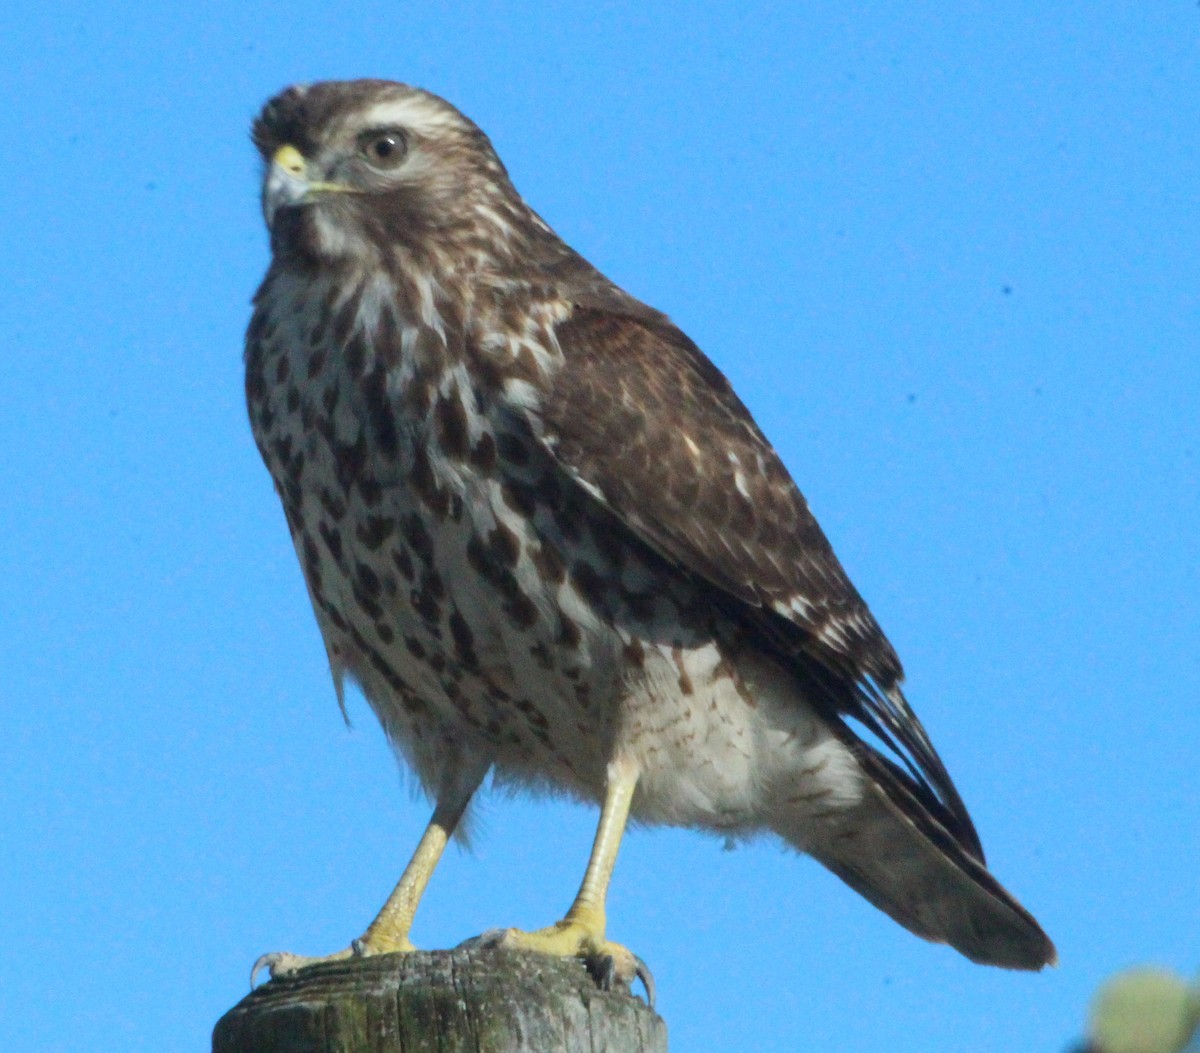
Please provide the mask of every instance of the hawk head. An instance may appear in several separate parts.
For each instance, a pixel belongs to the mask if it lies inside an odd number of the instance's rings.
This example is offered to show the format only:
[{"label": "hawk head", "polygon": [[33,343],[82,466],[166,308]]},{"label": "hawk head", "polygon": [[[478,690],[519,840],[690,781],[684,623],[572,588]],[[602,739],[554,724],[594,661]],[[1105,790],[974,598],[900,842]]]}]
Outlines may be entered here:
[{"label": "hawk head", "polygon": [[441,248],[461,261],[463,249],[510,233],[526,210],[486,135],[448,102],[418,89],[388,81],[360,80],[292,86],[268,102],[253,125],[252,138],[264,161],[263,209],[276,255],[313,265],[352,261],[377,264],[381,253],[397,249],[426,253]]}]

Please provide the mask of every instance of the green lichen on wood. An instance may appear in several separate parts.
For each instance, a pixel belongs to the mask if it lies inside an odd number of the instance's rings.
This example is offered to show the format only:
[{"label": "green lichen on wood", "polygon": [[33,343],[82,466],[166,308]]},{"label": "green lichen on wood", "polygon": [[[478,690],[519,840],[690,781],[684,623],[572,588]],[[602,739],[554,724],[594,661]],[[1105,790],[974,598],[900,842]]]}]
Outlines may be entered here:
[{"label": "green lichen on wood", "polygon": [[602,992],[580,962],[512,952],[471,950],[388,955],[312,966],[293,977],[272,981],[246,997],[220,1020],[213,1034],[213,1053],[556,1053],[667,1053],[666,1025],[644,1002],[623,991]]}]

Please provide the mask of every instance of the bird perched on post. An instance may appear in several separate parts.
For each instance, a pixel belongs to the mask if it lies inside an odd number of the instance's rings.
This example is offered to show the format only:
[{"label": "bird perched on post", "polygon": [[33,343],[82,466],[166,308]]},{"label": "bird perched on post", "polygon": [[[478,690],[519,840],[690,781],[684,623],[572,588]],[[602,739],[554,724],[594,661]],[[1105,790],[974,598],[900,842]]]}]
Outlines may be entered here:
[{"label": "bird perched on post", "polygon": [[[625,981],[639,968],[635,955],[607,939],[605,896],[627,818],[736,836],[767,830],[812,856],[905,927],[982,963],[1033,970],[1055,961],[1054,947],[1035,921],[986,869],[979,839],[950,777],[901,691],[902,666],[773,449],[721,373],[669,319],[616,286],[559,239],[517,193],[485,133],[440,97],[398,83],[365,80],[291,87],[266,104],[252,131],[266,168],[262,201],[273,253],[246,338],[246,390],[254,436],[281,498],[340,696],[344,677],[357,681],[393,743],[434,801],[433,818],[391,897],[363,935],[331,958],[407,950],[414,910],[443,849],[488,771],[508,782],[564,792],[601,805],[595,844],[577,897],[561,921],[533,933],[506,929],[495,938],[504,947],[582,958]],[[278,952],[259,959],[276,976],[318,960]]]}]

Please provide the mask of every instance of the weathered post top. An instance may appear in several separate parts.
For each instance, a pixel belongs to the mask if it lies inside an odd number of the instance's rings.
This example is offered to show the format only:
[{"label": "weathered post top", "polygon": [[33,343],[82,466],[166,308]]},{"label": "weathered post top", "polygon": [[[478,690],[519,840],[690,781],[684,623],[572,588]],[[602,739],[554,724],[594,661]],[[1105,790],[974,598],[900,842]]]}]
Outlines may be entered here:
[{"label": "weathered post top", "polygon": [[580,961],[496,950],[457,950],[381,955],[312,966],[292,977],[274,980],[248,995],[216,1023],[212,1053],[501,1053],[667,1053],[666,1025],[644,1002],[624,991],[602,991]]}]

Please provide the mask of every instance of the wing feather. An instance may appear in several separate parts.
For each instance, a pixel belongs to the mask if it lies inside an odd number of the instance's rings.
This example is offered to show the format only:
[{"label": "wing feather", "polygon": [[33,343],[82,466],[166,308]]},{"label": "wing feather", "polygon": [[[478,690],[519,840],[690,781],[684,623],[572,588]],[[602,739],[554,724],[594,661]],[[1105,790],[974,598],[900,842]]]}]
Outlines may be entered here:
[{"label": "wing feather", "polygon": [[664,557],[715,587],[720,602],[736,617],[751,624],[794,667],[803,666],[810,695],[851,741],[861,741],[841,718],[854,718],[892,752],[908,774],[882,753],[878,756],[904,778],[914,796],[973,857],[984,859],[979,839],[956,788],[899,686],[904,673],[896,653],[846,574],[786,468],[728,382],[688,337],[661,315],[618,291],[592,285],[573,297],[573,313],[555,330],[564,360],[537,408],[536,433],[564,470],[608,506],[629,529]]}]

